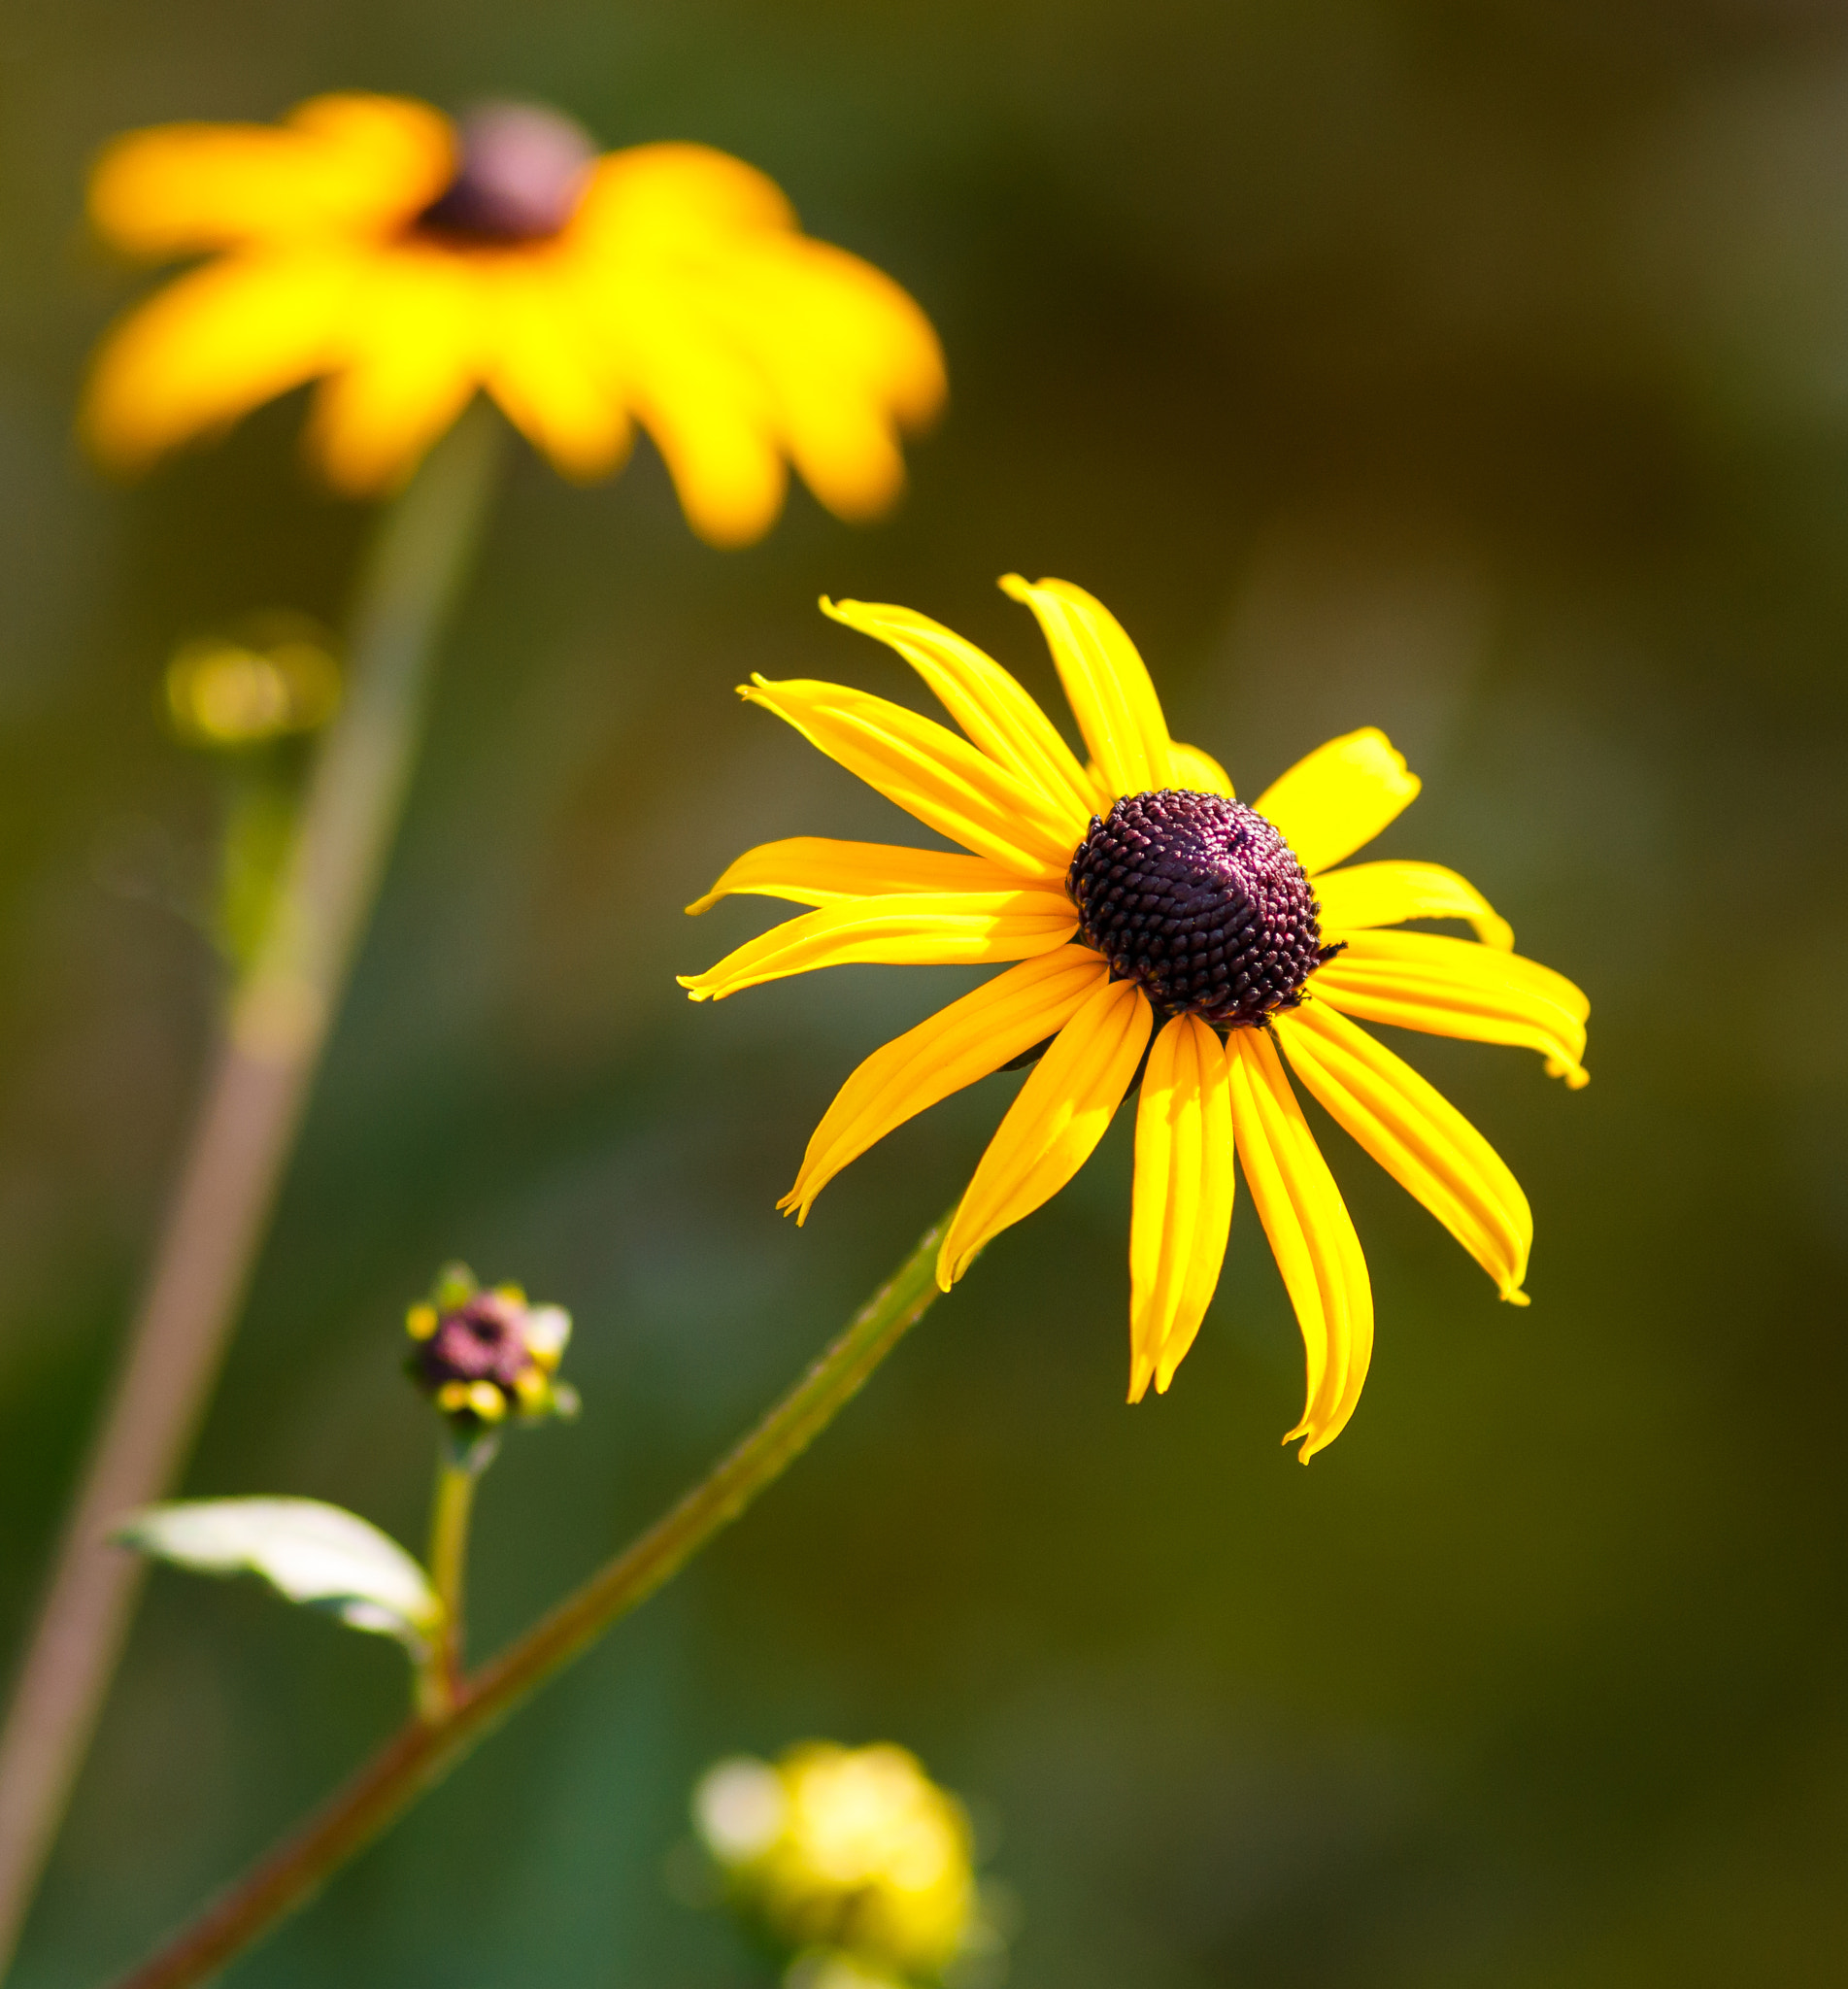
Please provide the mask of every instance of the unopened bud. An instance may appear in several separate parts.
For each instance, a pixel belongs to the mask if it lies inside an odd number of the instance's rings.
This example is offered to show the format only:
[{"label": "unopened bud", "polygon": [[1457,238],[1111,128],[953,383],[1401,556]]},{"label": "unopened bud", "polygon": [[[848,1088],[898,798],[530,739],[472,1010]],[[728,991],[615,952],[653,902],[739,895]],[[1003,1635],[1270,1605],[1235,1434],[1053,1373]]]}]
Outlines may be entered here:
[{"label": "unopened bud", "polygon": [[554,1378],[572,1330],[569,1314],[555,1305],[533,1305],[516,1284],[482,1290],[464,1265],[450,1265],[440,1274],[430,1298],[410,1306],[405,1323],[413,1344],[406,1371],[463,1435],[493,1430],[510,1417],[529,1422],[577,1413],[577,1392]]},{"label": "unopened bud", "polygon": [[165,677],[166,705],[174,729],[189,743],[220,751],[242,751],[285,736],[315,730],[331,718],[340,701],[342,686],[333,638],[306,618],[279,613],[252,618],[231,629],[187,640],[176,648]]},{"label": "unopened bud", "polygon": [[790,1979],[808,1989],[860,1989],[860,1985],[934,1981],[987,1934],[978,1911],[969,1827],[960,1804],[931,1781],[909,1751],[888,1743],[854,1749],[815,1741],[792,1748],[774,1764],[743,1757],[720,1763],[701,1780],[694,1797],[694,1823],[740,1916],[795,1961]]}]

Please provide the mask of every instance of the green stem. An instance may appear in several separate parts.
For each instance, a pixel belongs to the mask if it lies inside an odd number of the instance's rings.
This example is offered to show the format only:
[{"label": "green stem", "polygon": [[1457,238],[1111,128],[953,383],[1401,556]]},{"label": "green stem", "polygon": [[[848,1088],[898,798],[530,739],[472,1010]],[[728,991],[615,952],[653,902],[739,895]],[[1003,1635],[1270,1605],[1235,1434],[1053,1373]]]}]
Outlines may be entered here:
[{"label": "green stem", "polygon": [[448,1718],[462,1688],[465,1652],[465,1563],[474,1499],[481,1467],[467,1459],[458,1460],[452,1440],[446,1436],[437,1473],[427,1570],[444,1610],[440,1635],[417,1675],[417,1701],[420,1717],[431,1722]]},{"label": "green stem", "polygon": [[463,1683],[449,1718],[435,1723],[415,1718],[319,1811],[186,1927],[118,1983],[117,1989],[181,1989],[208,1978],[313,1896],[327,1878],[437,1781],[532,1693],[664,1583],[779,1475],[844,1406],[939,1295],[933,1274],[947,1216],[749,1435],[665,1515],[498,1657]]},{"label": "green stem", "polygon": [[258,1252],[317,1064],[385,865],[417,755],[436,644],[477,545],[504,442],[498,421],[484,404],[463,418],[436,447],[411,484],[383,515],[356,598],[346,704],[322,739],[267,937],[234,991],[153,1265],[24,1658],[0,1745],[0,1974],[4,1972],[65,1809],[125,1637],[145,1564],[105,1542],[121,1514],[171,1490],[185,1465]]}]

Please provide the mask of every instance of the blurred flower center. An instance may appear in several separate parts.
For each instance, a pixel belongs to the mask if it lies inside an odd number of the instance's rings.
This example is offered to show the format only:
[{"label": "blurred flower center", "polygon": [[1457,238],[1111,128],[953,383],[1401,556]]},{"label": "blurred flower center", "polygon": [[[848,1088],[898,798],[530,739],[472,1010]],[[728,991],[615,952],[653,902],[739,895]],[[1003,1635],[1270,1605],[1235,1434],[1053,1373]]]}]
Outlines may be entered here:
[{"label": "blurred flower center", "polygon": [[1169,1014],[1194,1014],[1222,1028],[1253,1028],[1278,1010],[1297,1006],[1308,976],[1337,950],[1320,945],[1319,910],[1301,864],[1276,828],[1254,809],[1217,794],[1167,789],[1125,797],[1092,826],[1073,857],[1066,887],[1079,911],[1081,936],[1108,960],[1117,977],[1137,981],[1158,1008]]},{"label": "blurred flower center", "polygon": [[416,1360],[427,1383],[489,1381],[511,1389],[533,1361],[523,1331],[524,1308],[490,1291],[482,1294],[440,1318],[433,1332],[420,1344]]},{"label": "blurred flower center", "polygon": [[558,234],[575,213],[588,183],[596,149],[588,134],[574,120],[552,109],[524,104],[496,103],[470,112],[460,122],[457,170],[448,188],[419,217],[418,226],[426,231],[488,242],[513,243],[540,240]]}]

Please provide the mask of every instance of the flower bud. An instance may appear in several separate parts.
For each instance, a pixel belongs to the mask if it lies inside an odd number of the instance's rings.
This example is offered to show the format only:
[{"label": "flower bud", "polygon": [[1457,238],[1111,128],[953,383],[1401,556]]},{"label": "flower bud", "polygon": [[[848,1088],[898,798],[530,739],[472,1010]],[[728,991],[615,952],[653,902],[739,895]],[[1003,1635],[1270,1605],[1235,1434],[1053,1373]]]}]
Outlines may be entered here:
[{"label": "flower bud", "polygon": [[910,1752],[890,1743],[854,1749],[811,1741],[790,1749],[776,1764],[741,1757],[720,1763],[698,1783],[693,1819],[707,1850],[723,1874],[728,1899],[748,1924],[796,1962],[790,1980],[834,1989],[936,1981],[979,1933],[969,1827],[960,1804],[930,1781]]},{"label": "flower bud", "polygon": [[244,751],[288,735],[315,730],[331,718],[340,701],[342,686],[333,638],[305,617],[277,613],[251,618],[235,627],[187,640],[175,650],[164,678],[167,711],[175,730],[188,743],[222,752]]},{"label": "flower bud", "polygon": [[414,1345],[406,1365],[412,1379],[450,1420],[459,1435],[477,1435],[495,1429],[510,1417],[526,1421],[576,1415],[577,1392],[554,1378],[571,1332],[570,1314],[555,1305],[533,1306],[520,1286],[508,1284],[483,1291],[466,1265],[452,1264],[441,1273],[429,1298],[409,1307],[406,1324]]}]

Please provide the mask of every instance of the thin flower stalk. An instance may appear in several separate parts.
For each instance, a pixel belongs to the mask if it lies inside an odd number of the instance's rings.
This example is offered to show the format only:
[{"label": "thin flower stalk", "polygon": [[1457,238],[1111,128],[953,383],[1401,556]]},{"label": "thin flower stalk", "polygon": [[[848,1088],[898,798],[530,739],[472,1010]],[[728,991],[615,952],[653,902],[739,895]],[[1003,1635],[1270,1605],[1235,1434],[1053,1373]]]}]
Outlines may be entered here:
[{"label": "thin flower stalk", "polygon": [[116,1989],[177,1989],[207,1980],[294,1911],[538,1689],[666,1582],[781,1474],[852,1399],[939,1295],[933,1269],[950,1220],[947,1216],[928,1230],[911,1255],[755,1429],[666,1514],[499,1656],[461,1683],[448,1718],[414,1718],[327,1804],[155,1953],[120,1979]]},{"label": "thin flower stalk", "polygon": [[348,695],[321,747],[264,943],[234,992],[144,1298],[130,1330],[113,1399],[73,1509],[0,1740],[0,1969],[3,1972],[60,1823],[126,1635],[146,1564],[105,1544],[120,1516],[164,1495],[179,1477],[215,1382],[285,1171],[308,1093],[384,869],[417,757],[436,645],[467,573],[504,450],[503,424],[484,404],[453,428],[383,517],[355,606]]},{"label": "thin flower stalk", "polygon": [[439,1720],[449,1715],[461,1685],[465,1663],[464,1628],[466,1557],[475,1497],[482,1466],[467,1456],[458,1457],[447,1442],[437,1469],[428,1562],[429,1575],[443,1609],[441,1634],[419,1670],[416,1685],[419,1712],[425,1720]]}]

